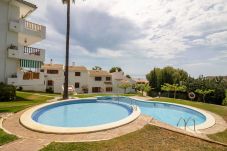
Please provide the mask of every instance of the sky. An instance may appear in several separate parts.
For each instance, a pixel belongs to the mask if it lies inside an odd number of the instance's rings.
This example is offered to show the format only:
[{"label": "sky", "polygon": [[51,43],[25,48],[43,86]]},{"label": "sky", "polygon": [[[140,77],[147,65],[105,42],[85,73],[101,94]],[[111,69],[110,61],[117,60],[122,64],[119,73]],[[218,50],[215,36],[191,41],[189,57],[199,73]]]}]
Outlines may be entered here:
[{"label": "sky", "polygon": [[[185,70],[192,76],[197,77],[200,75],[210,76],[223,75],[227,75],[227,0],[138,0],[77,0],[76,3],[72,5],[71,10],[70,65],[73,61],[77,65],[82,65],[91,68],[94,66],[99,66],[108,71],[112,66],[118,66],[122,68],[124,72],[134,77],[143,77],[155,67],[160,67],[171,66]],[[64,63],[65,55],[66,11],[66,5],[62,5],[61,0],[26,0],[37,5],[38,9],[29,16],[28,20],[47,26],[47,35],[46,39],[34,45],[36,47],[42,48],[46,50],[46,64],[52,59],[54,63]]]}]

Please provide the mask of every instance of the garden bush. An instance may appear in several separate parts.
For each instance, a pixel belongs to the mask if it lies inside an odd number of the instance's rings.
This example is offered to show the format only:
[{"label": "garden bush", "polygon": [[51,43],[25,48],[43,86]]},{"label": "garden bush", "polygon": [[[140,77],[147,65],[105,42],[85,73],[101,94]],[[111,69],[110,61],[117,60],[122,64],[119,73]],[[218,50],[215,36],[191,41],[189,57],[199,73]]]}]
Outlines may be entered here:
[{"label": "garden bush", "polygon": [[12,101],[16,99],[16,88],[12,85],[7,85],[3,83],[0,83],[0,101]]}]

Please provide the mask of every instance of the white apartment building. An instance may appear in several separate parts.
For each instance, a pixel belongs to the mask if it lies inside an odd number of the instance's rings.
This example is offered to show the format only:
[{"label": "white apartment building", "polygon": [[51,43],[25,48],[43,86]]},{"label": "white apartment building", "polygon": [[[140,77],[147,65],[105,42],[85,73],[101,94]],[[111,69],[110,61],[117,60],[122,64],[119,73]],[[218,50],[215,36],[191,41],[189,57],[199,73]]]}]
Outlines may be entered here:
[{"label": "white apartment building", "polygon": [[29,15],[37,9],[36,5],[30,3],[23,0],[0,0],[0,82],[16,85],[14,86],[23,86],[23,89],[28,90],[45,90],[44,81],[44,74],[39,72],[42,65],[45,60],[45,50],[37,48],[33,48],[32,45],[46,38],[46,27],[26,20]]},{"label": "white apartment building", "polygon": [[[120,84],[125,81],[131,84],[131,85],[135,84],[135,81],[124,76],[123,72],[121,72],[109,73],[108,71],[98,70],[88,70],[86,67],[82,66],[69,66],[69,86],[73,87],[74,88],[76,93],[124,93],[124,90],[120,88],[119,87]],[[44,82],[45,89],[49,89],[50,88],[52,89],[54,93],[62,93],[63,91],[64,77],[64,66],[61,64],[54,64],[50,63],[52,64],[46,64],[42,66],[41,72],[43,73],[44,77]],[[135,88],[134,90],[133,87],[131,87],[127,89],[126,93],[131,93],[135,92]]]},{"label": "white apartment building", "polygon": [[116,93],[124,93],[124,89],[120,89],[119,86],[120,85],[123,83],[128,83],[132,86],[126,89],[126,93],[135,93],[135,91],[134,87],[136,83],[136,81],[132,79],[125,76],[124,73],[125,72],[119,71],[111,73],[113,80],[113,92]]}]

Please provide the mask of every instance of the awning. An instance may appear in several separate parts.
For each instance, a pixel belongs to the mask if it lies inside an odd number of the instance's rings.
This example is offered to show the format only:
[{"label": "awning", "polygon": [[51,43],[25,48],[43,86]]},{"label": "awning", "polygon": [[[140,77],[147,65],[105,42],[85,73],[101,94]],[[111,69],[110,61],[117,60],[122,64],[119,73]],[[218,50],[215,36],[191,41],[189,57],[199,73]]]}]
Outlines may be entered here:
[{"label": "awning", "polygon": [[25,68],[41,68],[41,67],[43,64],[44,63],[40,61],[28,60],[21,59],[20,62],[20,67]]}]

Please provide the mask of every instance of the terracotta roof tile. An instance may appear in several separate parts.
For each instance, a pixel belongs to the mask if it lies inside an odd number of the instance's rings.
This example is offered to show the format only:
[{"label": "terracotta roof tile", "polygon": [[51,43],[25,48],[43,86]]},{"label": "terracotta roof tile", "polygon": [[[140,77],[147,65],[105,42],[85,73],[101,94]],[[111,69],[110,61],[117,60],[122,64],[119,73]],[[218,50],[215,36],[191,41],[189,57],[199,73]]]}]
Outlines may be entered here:
[{"label": "terracotta roof tile", "polygon": [[100,70],[89,70],[90,76],[111,76],[111,75],[108,71]]},{"label": "terracotta roof tile", "polygon": [[87,71],[87,68],[83,66],[69,66],[69,71]]}]

